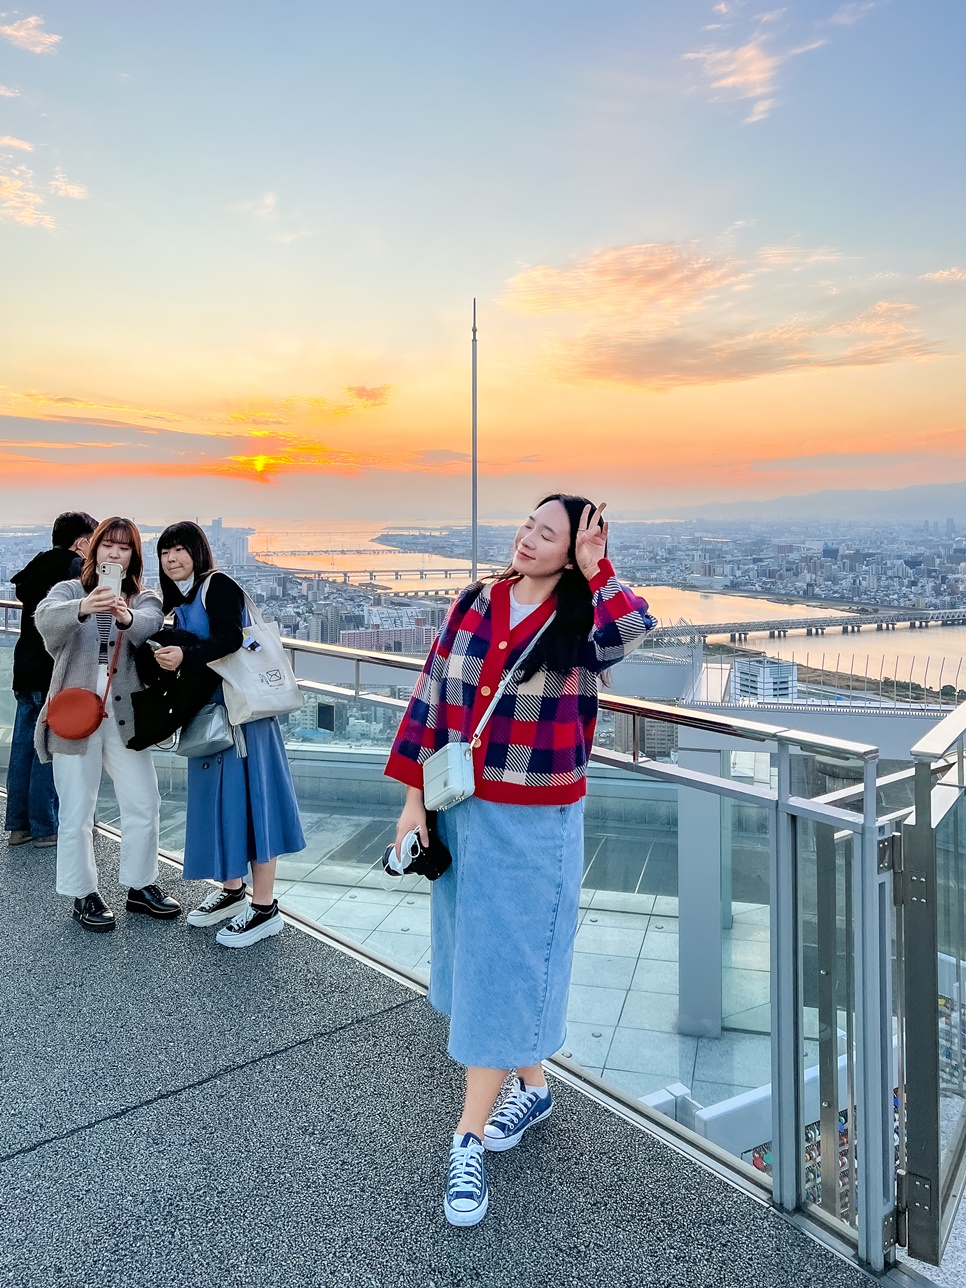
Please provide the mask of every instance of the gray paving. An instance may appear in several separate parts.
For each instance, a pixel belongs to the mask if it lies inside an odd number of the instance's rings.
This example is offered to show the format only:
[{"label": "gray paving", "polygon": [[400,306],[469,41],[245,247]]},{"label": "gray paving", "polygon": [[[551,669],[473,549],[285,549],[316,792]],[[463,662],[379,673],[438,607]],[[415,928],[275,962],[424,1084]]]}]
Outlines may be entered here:
[{"label": "gray paving", "polygon": [[[434,1286],[546,1284],[774,1288],[785,1284],[853,1288],[874,1282],[768,1209],[565,1085],[557,1083],[555,1118],[517,1150],[490,1160],[491,1210],[482,1227],[456,1232],[442,1219],[440,1187],[450,1131],[458,1107],[460,1072],[445,1056],[445,1023],[411,990],[294,928],[245,952],[229,953],[213,944],[213,933],[123,916],[111,843],[100,841],[104,893],[119,912],[113,936],[88,935],[69,919],[69,904],[53,894],[53,855],[0,844],[2,1053],[0,1057],[0,1285],[233,1285]],[[164,882],[185,899],[198,894],[167,873]]]}]

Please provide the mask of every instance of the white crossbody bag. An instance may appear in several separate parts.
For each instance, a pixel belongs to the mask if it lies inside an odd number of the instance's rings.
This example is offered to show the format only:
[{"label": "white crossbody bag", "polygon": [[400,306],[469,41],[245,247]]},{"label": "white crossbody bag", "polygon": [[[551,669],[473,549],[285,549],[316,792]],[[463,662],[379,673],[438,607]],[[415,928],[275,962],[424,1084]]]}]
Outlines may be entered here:
[{"label": "white crossbody bag", "polygon": [[431,755],[423,764],[423,787],[424,803],[427,810],[444,811],[475,793],[475,780],[473,760],[473,749],[515,673],[554,619],[554,613],[540,629],[500,684],[476,728],[470,742],[451,742]]}]

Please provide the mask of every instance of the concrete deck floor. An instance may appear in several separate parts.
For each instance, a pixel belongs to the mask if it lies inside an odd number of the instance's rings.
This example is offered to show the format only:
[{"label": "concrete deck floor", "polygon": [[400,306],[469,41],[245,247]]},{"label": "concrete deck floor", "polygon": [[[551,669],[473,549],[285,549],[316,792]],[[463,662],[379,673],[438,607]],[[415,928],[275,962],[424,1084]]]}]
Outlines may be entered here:
[{"label": "concrete deck floor", "polygon": [[[0,1284],[9,1285],[273,1285],[548,1285],[780,1288],[784,1285],[855,1288],[875,1282],[781,1216],[557,1079],[555,1118],[516,1150],[490,1160],[491,1213],[474,1231],[454,1231],[442,1219],[440,1187],[462,1078],[445,1053],[445,1022],[411,989],[290,925],[282,936],[234,954],[216,946],[213,932],[126,915],[116,881],[116,845],[98,837],[102,892],[119,914],[116,932],[98,936],[82,931],[53,889],[54,852],[0,844],[2,1047],[0,1051]],[[189,904],[199,896],[165,866],[162,883]]]}]

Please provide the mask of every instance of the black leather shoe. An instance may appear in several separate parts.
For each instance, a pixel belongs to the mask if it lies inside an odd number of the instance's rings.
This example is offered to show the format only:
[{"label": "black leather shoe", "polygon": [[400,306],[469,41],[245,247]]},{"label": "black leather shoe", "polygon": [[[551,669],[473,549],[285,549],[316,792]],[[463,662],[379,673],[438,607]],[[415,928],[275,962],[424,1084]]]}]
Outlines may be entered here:
[{"label": "black leather shoe", "polygon": [[116,922],[114,913],[96,891],[83,897],[75,898],[72,916],[87,930],[94,932],[109,932],[115,929]]},{"label": "black leather shoe", "polygon": [[176,918],[182,910],[181,904],[171,896],[165,894],[158,885],[152,884],[139,889],[130,889],[126,903],[126,909],[131,912],[143,913],[155,918],[164,920]]}]

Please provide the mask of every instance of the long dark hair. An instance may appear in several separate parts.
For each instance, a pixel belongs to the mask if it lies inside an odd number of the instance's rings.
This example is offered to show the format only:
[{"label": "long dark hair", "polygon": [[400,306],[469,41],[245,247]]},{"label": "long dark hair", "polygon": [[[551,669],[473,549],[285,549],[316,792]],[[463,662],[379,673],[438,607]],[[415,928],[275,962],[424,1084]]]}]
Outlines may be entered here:
[{"label": "long dark hair", "polygon": [[180,546],[188,553],[192,560],[196,584],[215,569],[214,559],[208,539],[200,526],[191,521],[181,521],[165,528],[156,542],[159,561],[159,578],[162,591],[164,609],[166,613],[182,601],[182,596],[176,584],[164,571],[160,561],[163,552]]},{"label": "long dark hair", "polygon": [[[586,507],[593,513],[595,505],[586,497],[560,493],[543,496],[536,509],[550,501],[560,501],[569,516],[570,533],[565,567],[555,589],[557,615],[519,669],[520,681],[529,680],[541,667],[564,676],[578,663],[581,650],[593,628],[593,598],[588,582],[576,564],[575,548],[577,532]],[[516,579],[520,576],[510,563],[501,573],[477,582],[464,591],[459,600],[460,610],[467,608],[485,584],[497,581]]]},{"label": "long dark hair", "polygon": [[90,538],[90,545],[82,566],[80,579],[84,589],[89,593],[98,585],[97,563],[100,544],[106,539],[120,540],[130,545],[132,549],[130,562],[122,581],[122,593],[132,595],[141,592],[141,579],[143,568],[142,544],[138,528],[130,519],[115,516],[104,520],[96,526]]}]

